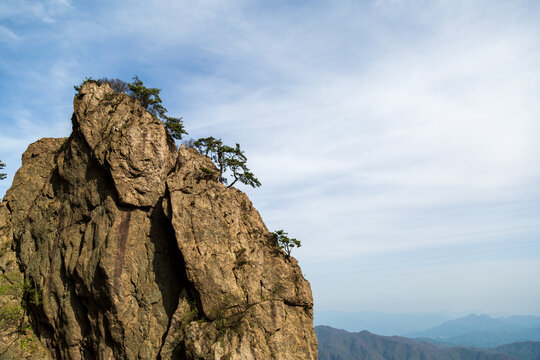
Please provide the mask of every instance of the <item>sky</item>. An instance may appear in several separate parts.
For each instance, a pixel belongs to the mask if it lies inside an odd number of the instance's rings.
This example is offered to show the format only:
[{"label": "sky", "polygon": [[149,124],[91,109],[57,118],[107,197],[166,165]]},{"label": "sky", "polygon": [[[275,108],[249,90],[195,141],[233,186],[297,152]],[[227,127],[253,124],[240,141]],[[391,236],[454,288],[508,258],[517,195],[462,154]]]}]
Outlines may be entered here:
[{"label": "sky", "polygon": [[170,116],[182,116],[191,138],[215,136],[230,144],[240,143],[248,158],[248,165],[264,186],[256,189],[237,186],[248,194],[270,230],[283,229],[302,242],[302,247],[293,251],[312,287],[316,313],[327,311],[406,313],[485,313],[496,316],[540,313],[540,72],[540,3],[532,0],[493,0],[252,1],[94,0],[1,0],[0,7],[0,160],[6,163],[8,178],[0,183],[0,197],[8,189],[26,146],[42,137],[69,137],[74,87],[87,77],[113,77],[129,81],[136,74],[150,87],[158,87]]}]

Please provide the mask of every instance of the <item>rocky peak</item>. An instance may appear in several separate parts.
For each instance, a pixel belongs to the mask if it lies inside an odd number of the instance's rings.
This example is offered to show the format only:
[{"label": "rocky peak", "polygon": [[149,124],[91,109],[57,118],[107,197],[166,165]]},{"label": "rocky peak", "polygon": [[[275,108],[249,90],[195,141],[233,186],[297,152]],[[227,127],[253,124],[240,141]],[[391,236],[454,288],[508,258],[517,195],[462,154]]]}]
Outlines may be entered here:
[{"label": "rocky peak", "polygon": [[177,153],[175,144],[160,121],[148,113],[137,100],[131,98],[123,93],[117,93],[107,84],[98,85],[88,81],[82,87],[80,93],[75,97],[73,120],[74,128],[83,138],[91,150],[93,157],[110,173],[121,203],[134,206],[152,206],[164,192],[165,180],[167,175],[174,165]]},{"label": "rocky peak", "polygon": [[0,206],[0,244],[10,244],[13,249],[1,256],[16,256],[23,278],[39,296],[39,301],[27,304],[34,331],[55,359],[317,359],[317,345],[312,323],[312,297],[310,287],[294,258],[288,257],[280,249],[247,196],[235,188],[228,189],[217,181],[211,170],[216,168],[209,158],[183,146],[178,150],[160,121],[153,117],[135,100],[124,94],[115,93],[108,84],[89,83],[84,85],[74,99],[73,132],[68,139],[43,139],[31,145],[23,156],[23,164]]}]

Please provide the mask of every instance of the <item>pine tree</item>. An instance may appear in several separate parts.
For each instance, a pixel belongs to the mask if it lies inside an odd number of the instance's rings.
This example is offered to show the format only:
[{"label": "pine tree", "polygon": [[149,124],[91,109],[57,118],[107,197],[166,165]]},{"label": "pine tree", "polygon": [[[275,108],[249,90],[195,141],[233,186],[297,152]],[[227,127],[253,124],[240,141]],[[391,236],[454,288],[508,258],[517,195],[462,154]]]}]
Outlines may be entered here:
[{"label": "pine tree", "polygon": [[280,248],[285,250],[286,253],[289,258],[291,251],[294,247],[300,248],[298,247],[301,247],[301,242],[298,240],[294,238],[290,238],[288,237],[288,233],[284,232],[284,230],[279,230],[272,232],[275,237],[277,241]]},{"label": "pine tree", "polygon": [[[7,174],[3,173],[0,173],[0,180],[1,180],[5,179]],[[0,170],[4,169],[6,165],[0,160]]]},{"label": "pine tree", "polygon": [[154,88],[147,88],[141,80],[135,75],[132,83],[126,83],[125,81],[115,78],[102,78],[98,80],[95,80],[88,76],[80,85],[73,87],[77,92],[81,90],[83,84],[90,82],[96,83],[99,85],[107,83],[118,93],[122,92],[133,98],[137,99],[146,110],[153,116],[160,119],[173,138],[180,140],[182,139],[182,135],[188,134],[184,127],[183,122],[181,117],[173,117],[166,115],[167,109],[162,105],[162,101],[159,95],[162,89]]},{"label": "pine tree", "polygon": [[154,88],[149,88],[145,87],[142,81],[135,75],[132,83],[128,83],[129,90],[128,95],[139,100],[145,109],[155,117],[161,120],[173,138],[180,140],[183,134],[188,134],[183,125],[182,118],[171,117],[166,115],[167,109],[162,105],[162,101],[159,95],[162,89]]},{"label": "pine tree", "polygon": [[209,137],[205,138],[201,138],[194,142],[194,147],[202,154],[210,157],[218,169],[219,172],[218,179],[221,183],[226,184],[229,182],[225,174],[229,170],[232,174],[232,182],[226,187],[231,188],[237,181],[253,187],[258,187],[262,185],[259,181],[249,169],[246,165],[247,158],[246,157],[238,144],[234,147],[224,145],[221,139],[216,139],[213,137]]}]

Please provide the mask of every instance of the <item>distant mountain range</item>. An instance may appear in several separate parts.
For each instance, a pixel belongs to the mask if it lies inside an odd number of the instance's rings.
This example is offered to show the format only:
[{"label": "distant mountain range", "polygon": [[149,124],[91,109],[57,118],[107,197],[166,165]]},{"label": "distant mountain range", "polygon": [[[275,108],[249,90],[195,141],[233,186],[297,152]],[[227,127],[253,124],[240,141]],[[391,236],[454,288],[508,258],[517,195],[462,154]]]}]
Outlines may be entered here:
[{"label": "distant mountain range", "polygon": [[492,318],[487,315],[480,315],[472,314],[465,317],[445,322],[442,325],[434,327],[424,331],[407,333],[405,336],[419,340],[435,342],[442,344],[466,346],[488,348],[510,343],[528,341],[540,341],[540,317],[530,316],[512,316],[504,318]]},{"label": "distant mountain range", "polygon": [[540,342],[526,342],[510,344],[491,349],[466,348],[462,347],[453,347],[432,343],[415,341],[407,338],[395,336],[382,336],[373,334],[367,331],[352,333],[327,326],[316,326],[315,330],[319,344],[319,360],[431,360],[540,360]]}]

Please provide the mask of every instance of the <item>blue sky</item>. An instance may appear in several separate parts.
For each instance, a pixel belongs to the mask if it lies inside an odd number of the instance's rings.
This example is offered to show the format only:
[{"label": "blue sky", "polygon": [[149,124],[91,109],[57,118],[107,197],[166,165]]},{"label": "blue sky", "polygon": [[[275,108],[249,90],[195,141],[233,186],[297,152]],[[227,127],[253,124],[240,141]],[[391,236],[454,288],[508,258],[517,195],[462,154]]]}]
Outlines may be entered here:
[{"label": "blue sky", "polygon": [[7,164],[8,179],[0,183],[0,196],[5,193],[27,145],[40,138],[69,136],[74,86],[86,77],[117,77],[128,80],[136,73],[148,86],[162,88],[162,98],[171,115],[182,115],[192,138],[214,135],[229,143],[239,142],[248,156],[248,164],[264,185],[260,189],[245,189],[271,230],[284,229],[303,242],[303,247],[294,252],[312,286],[317,310],[466,313],[476,311],[494,315],[540,313],[540,120],[540,8],[537,1],[458,0],[410,1],[196,1],[133,1],[3,0],[0,5],[0,159]]}]

